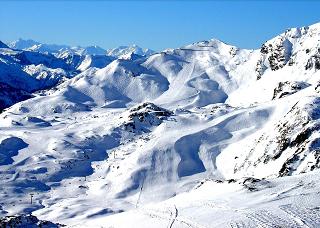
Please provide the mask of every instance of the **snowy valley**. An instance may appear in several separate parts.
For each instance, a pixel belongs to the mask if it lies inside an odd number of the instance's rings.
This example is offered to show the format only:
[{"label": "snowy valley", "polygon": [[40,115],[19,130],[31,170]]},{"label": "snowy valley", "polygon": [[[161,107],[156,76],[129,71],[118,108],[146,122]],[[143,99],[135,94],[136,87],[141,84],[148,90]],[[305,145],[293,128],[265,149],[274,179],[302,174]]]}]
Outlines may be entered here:
[{"label": "snowy valley", "polygon": [[[106,50],[96,46],[84,47],[71,47],[64,45],[48,45],[30,40],[20,40],[6,44],[0,42],[0,163],[0,217],[33,213],[38,219],[50,221],[42,226],[53,227],[63,224],[69,227],[293,227],[320,227],[320,97],[320,23],[309,26],[290,29],[261,45],[261,49],[253,50],[240,49],[216,39],[194,43],[183,47],[156,52],[133,45]],[[36,224],[40,221],[31,217],[18,220]]]}]

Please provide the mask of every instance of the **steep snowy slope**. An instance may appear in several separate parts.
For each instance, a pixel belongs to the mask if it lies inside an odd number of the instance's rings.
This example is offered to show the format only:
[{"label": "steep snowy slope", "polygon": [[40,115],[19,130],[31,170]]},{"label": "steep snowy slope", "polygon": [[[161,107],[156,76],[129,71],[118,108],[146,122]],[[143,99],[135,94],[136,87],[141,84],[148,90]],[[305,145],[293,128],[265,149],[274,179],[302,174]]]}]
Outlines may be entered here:
[{"label": "steep snowy slope", "polygon": [[[248,103],[269,101],[274,95],[274,89],[280,86],[281,83],[294,83],[303,84],[307,83],[314,84],[318,82],[319,67],[320,46],[319,41],[320,23],[307,27],[290,29],[278,36],[263,44],[260,50],[260,57],[256,64],[256,80],[242,85],[240,89],[229,97],[227,102],[234,105],[243,105]],[[252,97],[252,94],[260,94],[257,96]],[[300,90],[298,88],[294,90]]]},{"label": "steep snowy slope", "polygon": [[250,69],[251,64],[255,61],[256,56],[254,51],[248,50],[241,50],[217,40],[210,40],[197,43],[184,47],[152,56],[147,60],[145,64],[150,67],[155,68],[167,76],[170,83],[169,90],[156,100],[162,104],[170,103],[175,106],[192,107],[200,107],[215,103],[223,103],[231,92],[237,89],[240,80],[246,75],[251,73],[252,69]]},{"label": "steep snowy slope", "polygon": [[[139,58],[113,59],[98,66],[92,64],[93,56],[86,56],[82,63],[66,53],[64,63],[78,67],[82,72],[58,85],[43,96],[38,96],[14,105],[0,115],[0,211],[2,215],[32,212],[41,219],[81,227],[109,226],[118,227],[129,227],[133,224],[144,227],[203,227],[320,227],[319,198],[319,112],[319,94],[320,90],[319,51],[320,25],[316,24],[308,27],[292,29],[268,41],[258,50],[243,50],[215,39],[201,42]],[[31,70],[37,77],[48,70],[43,62],[43,67],[29,66],[22,69],[26,74],[17,79],[25,81]],[[18,54],[3,54],[2,63],[11,67],[7,72],[14,72],[16,65],[8,65],[9,60]],[[30,194],[34,195],[30,205]]]}]

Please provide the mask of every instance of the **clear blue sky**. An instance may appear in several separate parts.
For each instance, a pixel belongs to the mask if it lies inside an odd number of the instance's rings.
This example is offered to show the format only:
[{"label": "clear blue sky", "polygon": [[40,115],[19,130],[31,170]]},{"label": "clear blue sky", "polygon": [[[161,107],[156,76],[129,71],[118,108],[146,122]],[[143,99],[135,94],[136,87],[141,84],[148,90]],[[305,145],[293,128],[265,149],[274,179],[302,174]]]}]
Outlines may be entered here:
[{"label": "clear blue sky", "polygon": [[298,27],[320,22],[320,1],[305,0],[301,1],[270,1],[238,1],[234,0],[224,1],[200,1],[181,1],[146,1],[78,1],[74,0],[64,1],[43,0],[35,1],[22,0],[18,1],[0,1],[0,40],[8,41],[20,38],[28,38],[47,43],[78,45],[98,45],[104,48],[112,48],[120,45],[135,44],[157,50],[173,47],[177,47],[197,41],[213,38],[217,38],[225,42],[244,48],[257,48],[265,41],[282,32],[289,27]]}]

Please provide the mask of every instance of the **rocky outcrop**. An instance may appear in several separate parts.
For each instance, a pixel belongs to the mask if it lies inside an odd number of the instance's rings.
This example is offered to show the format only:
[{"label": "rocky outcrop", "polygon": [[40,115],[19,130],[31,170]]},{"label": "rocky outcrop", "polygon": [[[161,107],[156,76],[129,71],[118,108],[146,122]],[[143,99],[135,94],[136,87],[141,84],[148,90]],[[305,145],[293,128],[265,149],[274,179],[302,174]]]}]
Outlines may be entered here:
[{"label": "rocky outcrop", "polygon": [[161,124],[163,120],[168,118],[169,116],[173,114],[172,112],[163,108],[159,107],[152,103],[147,102],[140,105],[130,109],[129,112],[128,119],[123,125],[125,129],[132,132],[147,131],[148,128],[153,126],[157,126]]},{"label": "rocky outcrop", "polygon": [[312,70],[310,69],[319,70],[320,68],[320,52],[318,49],[319,53],[312,55],[308,60],[306,65],[305,66],[305,70]]},{"label": "rocky outcrop", "polygon": [[309,86],[310,86],[310,84],[303,82],[299,82],[295,81],[291,82],[290,81],[286,81],[284,82],[280,82],[276,88],[274,90],[273,96],[272,100],[278,99],[295,93]]},{"label": "rocky outcrop", "polygon": [[272,167],[277,170],[278,176],[284,176],[306,172],[320,167],[320,136],[319,132],[320,128],[320,101],[319,97],[310,97],[305,101],[297,102],[285,116],[279,120],[272,130],[270,129],[266,132],[262,133],[250,150],[248,152],[245,158],[238,162],[235,166],[234,173],[241,171],[254,169],[272,162],[279,165]]},{"label": "rocky outcrop", "polygon": [[287,64],[290,59],[292,50],[292,44],[289,40],[284,37],[281,37],[281,36],[264,44],[263,44],[260,50],[261,55],[260,58],[257,63],[256,68],[257,76],[257,80],[259,80],[266,69],[269,68],[273,71],[274,71],[278,70],[282,68]]},{"label": "rocky outcrop", "polygon": [[1,218],[0,219],[0,227],[7,228],[22,228],[26,227],[31,228],[56,228],[65,226],[65,225],[49,222],[51,221],[39,220],[36,216],[30,215],[17,215],[15,216],[8,216]]}]

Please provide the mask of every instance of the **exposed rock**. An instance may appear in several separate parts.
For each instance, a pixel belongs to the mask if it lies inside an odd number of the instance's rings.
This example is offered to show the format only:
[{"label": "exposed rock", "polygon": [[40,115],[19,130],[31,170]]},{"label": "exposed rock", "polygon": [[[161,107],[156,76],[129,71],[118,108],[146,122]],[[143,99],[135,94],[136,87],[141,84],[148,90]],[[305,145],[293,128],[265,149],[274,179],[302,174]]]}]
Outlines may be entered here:
[{"label": "exposed rock", "polygon": [[307,70],[316,69],[314,70],[319,70],[320,68],[320,54],[314,54],[316,55],[312,55],[308,60],[306,66],[305,64],[305,69]]},{"label": "exposed rock", "polygon": [[263,60],[262,58],[258,60],[255,71],[256,71],[257,75],[257,80],[261,79],[261,75],[262,76],[264,72],[264,71],[268,68],[264,65]]},{"label": "exposed rock", "polygon": [[280,159],[284,161],[279,169],[278,175],[281,176],[291,175],[295,173],[300,173],[309,171],[320,167],[319,159],[320,147],[320,136],[318,133],[320,129],[320,101],[319,97],[310,97],[305,101],[297,102],[285,116],[280,119],[278,123],[274,125],[274,130],[263,133],[256,141],[245,158],[238,162],[235,166],[234,173],[236,173],[243,169],[252,169],[262,164],[267,164],[275,160]]},{"label": "exposed rock", "polygon": [[65,226],[65,225],[49,222],[51,221],[39,220],[36,216],[30,215],[18,215],[14,216],[8,216],[1,218],[0,219],[0,227],[7,228],[5,227],[16,228],[35,228],[39,227],[46,228],[50,228],[61,227]]},{"label": "exposed rock", "polygon": [[234,47],[231,47],[229,51],[229,52],[232,57],[236,56],[237,53],[239,49]]},{"label": "exposed rock", "polygon": [[266,69],[269,68],[273,71],[279,70],[280,69],[284,67],[289,61],[291,57],[292,45],[292,44],[287,38],[283,37],[277,37],[277,39],[269,41],[268,43],[263,44],[261,48],[260,49],[261,56],[257,63],[256,68],[257,76],[257,80],[259,80]]},{"label": "exposed rock", "polygon": [[291,82],[290,81],[286,81],[284,82],[280,82],[276,88],[274,90],[273,98],[271,99],[278,99],[295,93],[309,86],[310,86],[310,84],[303,82],[299,82],[295,81]]},{"label": "exposed rock", "polygon": [[128,120],[124,124],[125,129],[130,131],[134,131],[138,130],[139,131],[144,131],[148,129],[146,128],[153,126],[157,126],[161,124],[163,120],[173,114],[172,112],[157,106],[155,104],[146,102],[141,105],[138,106],[130,109],[129,111]]}]

